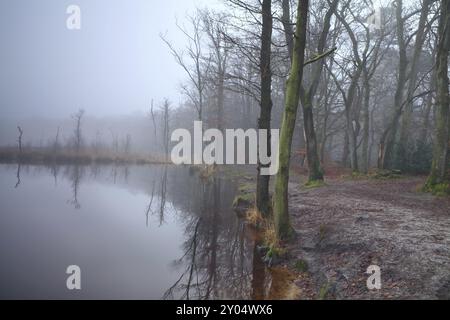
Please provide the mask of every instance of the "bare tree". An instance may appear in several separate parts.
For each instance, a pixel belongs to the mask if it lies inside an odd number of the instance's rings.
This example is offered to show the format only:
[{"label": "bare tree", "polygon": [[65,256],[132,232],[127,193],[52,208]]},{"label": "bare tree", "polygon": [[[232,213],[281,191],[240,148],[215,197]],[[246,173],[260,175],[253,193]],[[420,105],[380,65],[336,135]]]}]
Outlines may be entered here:
[{"label": "bare tree", "polygon": [[154,111],[154,101],[152,98],[151,105],[150,114],[152,121],[154,132],[154,136],[156,139],[157,132],[155,116]]},{"label": "bare tree", "polygon": [[19,152],[22,153],[22,145],[23,131],[21,127],[19,126],[17,126],[18,132],[19,130],[18,142]]},{"label": "bare tree", "polygon": [[[262,31],[261,40],[260,63],[261,91],[260,108],[260,116],[258,120],[258,129],[262,129],[268,132],[266,141],[259,141],[259,143],[266,143],[268,154],[270,155],[272,151],[270,147],[271,143],[270,128],[271,130],[271,114],[273,105],[271,96],[272,90],[272,71],[271,67],[272,43],[273,15],[272,17],[272,0],[263,0],[262,5]],[[260,173],[263,166],[258,160],[257,192],[256,195],[256,203],[258,211],[265,217],[269,216],[270,212],[270,199],[269,188],[270,176],[262,176]],[[261,147],[258,144],[258,149]]]},{"label": "bare tree", "polygon": [[162,142],[164,149],[165,162],[169,160],[169,154],[170,134],[169,129],[170,131],[169,121],[170,105],[170,101],[166,98],[163,103],[162,110],[163,115]]},{"label": "bare tree", "polygon": [[225,86],[226,76],[231,45],[226,36],[228,32],[226,29],[227,25],[226,24],[227,16],[223,13],[205,10],[200,11],[202,18],[203,28],[209,40],[211,54],[209,60],[209,71],[210,69],[208,80],[214,87],[216,94],[216,127],[220,130],[224,130],[224,114],[225,92]]},{"label": "bare tree", "polygon": [[318,151],[318,145],[314,126],[313,111],[313,101],[318,89],[319,84],[324,66],[324,56],[332,53],[337,49],[334,48],[327,50],[326,49],[328,35],[331,27],[331,20],[336,10],[339,0],[333,0],[330,4],[329,8],[325,15],[323,28],[319,38],[316,57],[309,63],[315,62],[311,69],[311,73],[312,79],[307,90],[302,84],[301,91],[301,97],[304,125],[304,132],[307,148],[307,154],[309,170],[309,181],[323,180],[323,173],[320,162]]},{"label": "bare tree", "polygon": [[55,137],[53,144],[53,150],[55,154],[58,151],[59,147],[60,128],[58,125]]},{"label": "bare tree", "polygon": [[450,47],[450,31],[449,27],[450,17],[450,0],[443,0],[441,4],[441,14],[439,24],[438,36],[437,63],[436,67],[437,77],[437,97],[436,106],[437,110],[436,115],[436,134],[434,148],[433,160],[431,172],[426,185],[427,189],[432,190],[441,184],[446,186],[447,192],[450,191],[449,162],[448,164],[450,138],[449,133],[449,123],[450,119],[449,106],[450,102],[449,93],[448,58]]},{"label": "bare tree", "polygon": [[85,111],[81,108],[78,112],[73,115],[72,116],[72,120],[73,119],[75,123],[74,136],[74,142],[75,150],[78,154],[79,153],[82,146],[83,141],[82,132],[82,122]]},{"label": "bare tree", "polygon": [[303,76],[303,70],[305,59],[305,54],[307,26],[309,4],[309,0],[299,0],[297,12],[297,18],[296,29],[294,39],[294,51],[290,76],[287,84],[286,93],[286,102],[281,129],[280,136],[279,171],[276,178],[274,201],[274,218],[276,234],[279,239],[289,238],[291,231],[288,206],[288,189],[291,151],[298,106],[300,101],[300,92]]},{"label": "bare tree", "polygon": [[[187,47],[183,50],[178,50],[167,40],[166,36],[161,34],[160,37],[167,45],[179,66],[181,66],[186,73],[191,84],[182,86],[183,91],[188,97],[194,105],[197,112],[199,121],[203,121],[204,104],[205,92],[207,83],[206,79],[210,66],[210,57],[205,57],[203,53],[202,24],[201,12],[197,12],[198,14],[188,17],[190,30],[177,24],[178,29],[184,34],[187,40]],[[191,90],[190,85],[195,88]]]},{"label": "bare tree", "polygon": [[[318,149],[319,149],[314,122],[313,109],[313,105],[316,101],[315,96],[317,92],[321,78],[324,66],[324,62],[323,58],[335,52],[337,48],[326,49],[328,37],[330,31],[332,18],[336,10],[339,0],[334,0],[329,3],[329,7],[324,17],[323,28],[320,33],[317,47],[317,51],[313,57],[304,64],[306,65],[312,65],[309,76],[311,79],[307,88],[304,82],[301,87],[300,96],[303,114],[303,131],[306,142],[306,155],[308,160],[309,172],[309,182],[323,180],[323,172],[321,167]],[[293,36],[292,25],[290,15],[290,4],[289,0],[282,0],[282,8],[283,14],[281,18],[287,45],[289,51],[293,51]],[[292,52],[289,52],[289,56],[292,61]]]},{"label": "bare tree", "polygon": [[[369,57],[373,49],[370,40],[370,29],[364,25],[365,22],[372,13],[373,12],[368,13],[366,17],[357,17],[350,6],[350,1],[347,1],[340,12],[336,15],[337,17],[344,27],[351,41],[352,54],[352,58],[354,61],[354,66],[350,77],[351,81],[347,91],[336,80],[336,84],[342,93],[345,107],[346,125],[346,139],[348,139],[350,156],[351,167],[354,172],[359,171],[357,148],[358,148],[358,137],[360,130],[360,120],[359,122],[360,109],[357,109],[358,104],[354,105],[358,97],[359,83],[361,78]],[[357,35],[357,29],[352,27],[345,16],[346,13],[350,14],[355,20],[358,26],[363,28],[365,30],[366,40],[361,52]]]},{"label": "bare tree", "polygon": [[[406,111],[401,132],[401,136],[406,140],[405,136],[408,131],[410,121],[410,117],[414,92],[416,91],[417,73],[417,65],[421,55],[426,33],[431,24],[427,23],[429,8],[433,1],[425,0],[421,9],[408,14],[404,14],[404,7],[403,0],[395,0],[396,29],[398,46],[399,59],[397,83],[394,101],[394,107],[391,111],[392,115],[389,121],[386,125],[380,140],[378,166],[381,168],[393,168],[396,161],[396,156],[402,151],[398,148],[398,135],[400,120],[406,108]],[[421,13],[417,30],[411,35],[407,33],[407,25],[408,20],[414,17],[418,12]],[[414,38],[415,34],[415,39],[414,52],[411,60],[408,56],[408,48],[411,42]],[[403,146],[403,140],[399,141]]]}]

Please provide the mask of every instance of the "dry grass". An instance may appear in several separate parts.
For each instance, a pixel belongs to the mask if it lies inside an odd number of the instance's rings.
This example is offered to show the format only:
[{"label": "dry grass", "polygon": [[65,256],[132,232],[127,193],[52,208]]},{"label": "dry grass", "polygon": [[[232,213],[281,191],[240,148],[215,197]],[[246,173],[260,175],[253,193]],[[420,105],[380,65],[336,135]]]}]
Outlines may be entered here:
[{"label": "dry grass", "polygon": [[207,181],[216,174],[218,170],[216,165],[208,165],[204,166],[201,166],[199,176],[202,181]]},{"label": "dry grass", "polygon": [[65,150],[55,151],[51,149],[26,149],[20,152],[16,149],[10,148],[0,149],[0,163],[16,163],[18,162],[26,164],[45,164],[49,163],[64,164],[137,164],[141,165],[148,164],[166,164],[167,162],[161,157],[153,157],[134,154],[115,153],[108,151],[100,151],[96,152],[89,150],[84,150],[77,152],[70,150]]},{"label": "dry grass", "polygon": [[268,248],[268,253],[269,257],[276,256],[280,257],[287,253],[285,249],[281,247],[280,243],[277,237],[273,221],[263,218],[260,212],[254,207],[247,211],[246,219],[247,223],[258,230],[259,238],[264,246]]},{"label": "dry grass", "polygon": [[265,226],[263,230],[263,238],[266,245],[270,248],[275,248],[279,247],[279,241],[276,234],[275,228],[273,223],[271,222],[265,221]]},{"label": "dry grass", "polygon": [[254,208],[252,208],[247,211],[246,220],[249,224],[257,228],[259,228],[264,224],[264,220],[262,216],[255,206]]}]

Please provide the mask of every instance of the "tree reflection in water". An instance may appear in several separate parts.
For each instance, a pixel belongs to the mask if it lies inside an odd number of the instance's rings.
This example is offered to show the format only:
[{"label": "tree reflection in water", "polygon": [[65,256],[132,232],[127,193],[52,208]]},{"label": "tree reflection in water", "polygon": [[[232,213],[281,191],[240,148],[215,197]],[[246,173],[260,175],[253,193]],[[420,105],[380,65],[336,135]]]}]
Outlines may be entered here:
[{"label": "tree reflection in water", "polygon": [[160,195],[159,216],[159,226],[163,225],[164,221],[164,215],[166,207],[167,186],[167,166],[164,166],[163,173],[161,178],[160,189]]},{"label": "tree reflection in water", "polygon": [[191,180],[196,186],[185,185],[185,191],[192,193],[192,198],[190,215],[184,217],[186,224],[185,232],[187,239],[184,245],[184,255],[173,263],[174,268],[181,270],[181,274],[179,278],[166,292],[162,298],[167,299],[205,300],[212,299],[249,299],[264,296],[265,269],[256,252],[256,242],[250,237],[243,222],[239,220],[231,209],[234,193],[234,189],[230,182],[219,177],[213,177],[206,181],[196,178]]},{"label": "tree reflection in water", "polygon": [[54,180],[55,187],[57,187],[58,183],[58,177],[60,168],[61,167],[55,164],[53,164],[50,168],[50,170]]},{"label": "tree reflection in water", "polygon": [[236,193],[236,187],[230,180],[215,176],[205,180],[199,178],[191,172],[185,170],[182,174],[173,175],[168,179],[171,201],[174,206],[181,206],[180,215],[184,222],[186,239],[182,257],[173,262],[173,268],[181,273],[177,280],[163,295],[164,299],[196,300],[227,299],[245,300],[250,299],[278,299],[285,298],[288,291],[294,288],[292,276],[282,269],[270,269],[266,268],[257,250],[259,242],[256,232],[239,219],[231,207]]},{"label": "tree reflection in water", "polygon": [[19,162],[17,166],[16,176],[17,180],[15,187],[16,190],[20,185],[21,183],[21,163]]},{"label": "tree reflection in water", "polygon": [[[231,208],[237,188],[233,182],[216,175],[202,180],[196,171],[188,168],[168,166],[159,166],[120,168],[113,166],[88,166],[73,165],[62,167],[53,166],[43,167],[33,167],[34,171],[48,170],[56,183],[60,174],[69,184],[72,198],[66,202],[78,210],[82,208],[79,196],[82,181],[86,180],[109,184],[113,183],[130,190],[141,190],[150,197],[145,206],[145,225],[149,227],[150,217],[154,217],[159,226],[171,223],[177,223],[177,229],[181,230],[183,241],[179,244],[183,253],[169,265],[171,272],[176,274],[175,281],[167,285],[166,293],[161,292],[159,296],[168,299],[203,300],[212,299],[261,299],[272,297],[282,285],[273,275],[273,271],[266,269],[258,254],[256,238],[245,224]],[[28,166],[22,167],[19,164],[16,173],[19,186],[21,170],[28,170]],[[155,243],[148,245],[159,245]]]},{"label": "tree reflection in water", "polygon": [[67,176],[71,183],[72,197],[72,199],[67,202],[72,205],[73,205],[76,210],[77,210],[81,209],[81,205],[78,198],[80,184],[83,176],[84,174],[84,167],[79,165],[74,165],[72,166],[68,166],[66,169],[65,175]]},{"label": "tree reflection in water", "polygon": [[154,200],[155,192],[155,181],[153,181],[152,189],[151,194],[149,205],[148,204],[145,216],[146,214],[146,225],[148,228],[149,224],[149,215],[153,212],[152,209],[152,205]]}]

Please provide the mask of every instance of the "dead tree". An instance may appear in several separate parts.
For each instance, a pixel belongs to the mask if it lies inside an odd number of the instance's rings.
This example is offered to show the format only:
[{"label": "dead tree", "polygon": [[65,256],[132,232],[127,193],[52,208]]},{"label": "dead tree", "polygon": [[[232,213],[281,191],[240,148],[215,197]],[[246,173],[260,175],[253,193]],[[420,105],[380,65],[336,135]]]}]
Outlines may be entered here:
[{"label": "dead tree", "polygon": [[82,143],[82,128],[81,130],[82,125],[82,121],[85,111],[81,108],[79,111],[72,116],[72,118],[75,122],[74,137],[74,143],[76,152],[79,153]]},{"label": "dead tree", "polygon": [[170,103],[168,99],[165,99],[163,105],[162,109],[163,115],[163,138],[162,136],[163,141],[162,141],[164,149],[165,155],[164,153],[165,161],[168,161],[169,153],[169,143],[170,139],[169,134],[169,121]]},{"label": "dead tree", "polygon": [[210,64],[210,75],[214,75],[208,82],[214,86],[216,93],[216,106],[217,118],[216,125],[219,130],[224,130],[224,114],[225,92],[225,85],[228,62],[231,46],[231,42],[227,40],[227,36],[226,22],[228,18],[227,15],[217,12],[204,10],[200,12],[202,18],[204,31],[209,39],[209,46],[212,53],[209,60]]},{"label": "dead tree", "polygon": [[22,143],[23,131],[21,127],[19,125],[17,128],[19,132],[18,142],[19,152],[22,153]]},{"label": "dead tree", "polygon": [[157,134],[156,123],[154,111],[154,102],[152,98],[151,104],[150,115],[152,119],[152,121],[154,132],[154,136],[156,139]]},{"label": "dead tree", "polygon": [[60,127],[58,126],[55,138],[54,144],[53,146],[55,154],[58,151],[59,145]]},{"label": "dead tree", "polygon": [[187,39],[188,43],[185,50],[178,50],[168,41],[164,35],[160,35],[161,39],[165,42],[177,63],[186,73],[194,89],[192,90],[189,85],[185,85],[181,88],[194,105],[198,115],[198,120],[202,121],[203,119],[205,92],[207,84],[206,78],[210,67],[210,59],[204,57],[202,49],[203,48],[202,29],[201,31],[202,21],[201,15],[199,12],[197,15],[188,17],[192,31],[190,31],[186,28],[182,27],[177,24],[178,29],[184,34]]}]

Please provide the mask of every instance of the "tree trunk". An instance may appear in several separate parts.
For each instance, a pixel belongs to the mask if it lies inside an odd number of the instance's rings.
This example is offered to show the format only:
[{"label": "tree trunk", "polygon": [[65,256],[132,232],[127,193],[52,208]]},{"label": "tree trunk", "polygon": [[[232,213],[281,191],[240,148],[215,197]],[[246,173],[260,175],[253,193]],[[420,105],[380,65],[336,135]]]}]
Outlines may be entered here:
[{"label": "tree trunk", "polygon": [[222,132],[223,132],[224,126],[224,112],[225,92],[225,71],[222,66],[220,72],[219,70],[218,89],[218,94],[217,99],[218,99],[217,103],[218,107],[218,124],[217,129],[218,129]]},{"label": "tree trunk", "polygon": [[348,165],[349,147],[349,137],[348,132],[346,129],[344,132],[344,140],[342,157],[341,161],[343,166],[347,168],[350,165]]},{"label": "tree trunk", "polygon": [[[433,105],[433,91],[436,90],[436,69],[434,69],[433,74],[432,72],[431,79],[430,92],[427,97],[426,100],[425,105],[426,103],[425,110],[423,127],[419,136],[419,143],[424,145],[427,143],[428,139],[429,130],[431,113]],[[433,55],[436,60],[436,53]]]},{"label": "tree trunk", "polygon": [[308,166],[309,168],[309,181],[321,181],[324,179],[319,157],[318,152],[317,140],[315,131],[314,126],[313,111],[312,102],[309,96],[302,101],[303,110],[304,130],[304,134],[306,141]]},{"label": "tree trunk", "polygon": [[168,162],[170,157],[169,152],[169,145],[170,141],[169,132],[169,110],[170,104],[168,100],[164,100],[163,113],[164,111],[163,118],[164,125],[163,130],[163,143],[165,155],[165,161]]},{"label": "tree trunk", "polygon": [[433,157],[432,167],[430,175],[428,179],[426,187],[431,191],[436,185],[443,184],[448,184],[449,182],[447,162],[449,138],[449,86],[448,68],[449,40],[450,33],[448,29],[448,24],[450,21],[450,0],[443,0],[441,6],[441,15],[439,25],[439,42],[437,52],[437,61],[436,65],[437,79],[437,90],[436,107],[437,111],[436,118],[436,132]]},{"label": "tree trunk", "polygon": [[[313,108],[313,100],[317,90],[323,69],[324,63],[322,58],[313,66],[311,74],[313,78],[307,92],[301,85],[301,96],[304,126],[304,134],[306,141],[306,147],[309,171],[309,181],[321,181],[324,179],[319,156],[317,138],[314,125]],[[282,6],[283,12],[282,21],[285,35],[290,55],[291,63],[294,55],[293,48],[294,41],[293,36],[292,25],[290,22],[290,7],[289,0],[282,0]],[[338,0],[333,0],[328,11],[324,19],[324,25],[319,40],[317,51],[317,55],[321,55],[324,54],[328,36],[331,26],[331,19],[338,5]]]},{"label": "tree trunk", "polygon": [[[403,115],[402,124],[400,132],[400,138],[399,143],[402,147],[398,148],[398,150],[407,150],[409,144],[410,128],[413,110],[413,97],[416,90],[418,74],[418,68],[419,60],[421,56],[426,35],[425,31],[429,13],[429,8],[432,0],[424,0],[422,6],[422,11],[420,17],[414,48],[414,53],[410,65],[408,86],[406,99],[407,101]],[[401,155],[397,155],[397,159],[401,157]]]},{"label": "tree trunk", "polygon": [[397,35],[399,46],[399,66],[397,86],[394,101],[394,108],[392,117],[385,130],[380,140],[379,165],[380,169],[391,169],[395,164],[395,146],[399,122],[403,110],[404,94],[404,90],[407,77],[407,67],[408,63],[407,58],[407,52],[404,33],[404,20],[402,16],[403,8],[403,0],[397,0],[396,16],[397,24]]},{"label": "tree trunk", "polygon": [[320,149],[319,153],[320,155],[320,160],[322,164],[326,161],[325,156],[326,146],[328,137],[327,135],[328,119],[329,115],[328,104],[328,99],[324,104],[325,114],[323,122],[323,124],[320,142]]},{"label": "tree trunk", "polygon": [[274,201],[274,215],[275,228],[278,239],[285,239],[290,237],[292,231],[289,220],[288,201],[288,190],[290,162],[292,143],[298,107],[300,96],[300,92],[303,75],[303,69],[305,57],[306,34],[309,0],[299,0],[295,35],[294,40],[294,51],[290,75],[287,82],[285,108],[283,115],[280,137],[279,150],[279,170],[276,179]]},{"label": "tree trunk", "polygon": [[350,160],[351,167],[353,172],[357,172],[359,170],[358,166],[357,147],[357,131],[354,124],[358,124],[354,116],[354,107],[353,107],[356,95],[357,85],[362,73],[362,68],[360,65],[353,76],[351,85],[348,92],[348,96],[345,105],[345,110],[348,141]]},{"label": "tree trunk", "polygon": [[363,113],[363,131],[362,154],[362,164],[361,168],[363,173],[367,174],[369,167],[369,153],[370,119],[370,112],[369,108],[370,102],[370,92],[371,90],[367,72],[364,70],[364,90]]},{"label": "tree trunk", "polygon": [[425,144],[427,143],[427,140],[430,123],[430,117],[433,104],[433,95],[434,94],[430,93],[427,98],[425,110],[424,120],[423,127],[420,134],[419,141],[420,143]]},{"label": "tree trunk", "polygon": [[370,121],[369,125],[370,129],[370,143],[368,153],[368,161],[369,167],[372,163],[372,154],[374,149],[375,143],[375,121],[374,119],[375,107],[373,107],[370,113]]},{"label": "tree trunk", "polygon": [[[258,129],[262,129],[267,130],[267,141],[259,141],[259,143],[266,143],[268,154],[271,155],[271,134],[270,136],[272,102],[271,93],[272,87],[271,54],[273,21],[272,12],[272,0],[264,0],[262,6],[263,25],[262,32],[260,69],[261,83],[261,104],[260,117],[258,123]],[[258,211],[265,217],[270,216],[270,197],[269,190],[270,176],[266,175],[264,176],[260,174],[263,166],[258,160],[258,171],[256,197],[256,203]]]},{"label": "tree trunk", "polygon": [[290,0],[282,0],[282,9],[283,13],[282,18],[282,22],[284,30],[286,41],[290,59],[292,63],[292,61],[294,52],[294,32],[292,26],[290,10]]}]

